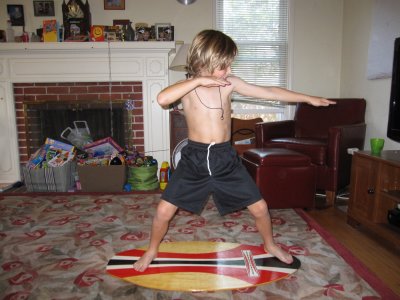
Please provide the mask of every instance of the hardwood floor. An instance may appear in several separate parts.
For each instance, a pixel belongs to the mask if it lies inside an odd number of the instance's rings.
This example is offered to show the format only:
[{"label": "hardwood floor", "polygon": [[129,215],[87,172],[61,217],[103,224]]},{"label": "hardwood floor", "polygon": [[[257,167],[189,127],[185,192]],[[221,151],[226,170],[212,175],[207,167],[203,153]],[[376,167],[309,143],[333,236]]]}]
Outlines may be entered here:
[{"label": "hardwood floor", "polygon": [[379,240],[379,237],[373,236],[366,230],[361,227],[355,228],[347,224],[347,214],[336,207],[318,208],[307,212],[310,216],[349,250],[368,268],[374,273],[395,293],[400,297],[400,250],[391,248],[390,246]]}]

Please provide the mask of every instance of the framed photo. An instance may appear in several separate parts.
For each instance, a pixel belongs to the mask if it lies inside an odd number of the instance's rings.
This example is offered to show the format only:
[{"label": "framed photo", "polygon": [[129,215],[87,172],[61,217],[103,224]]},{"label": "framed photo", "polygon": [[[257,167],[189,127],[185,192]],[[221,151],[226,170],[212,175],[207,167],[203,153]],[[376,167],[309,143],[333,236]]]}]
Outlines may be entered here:
[{"label": "framed photo", "polygon": [[104,10],[125,10],[125,0],[104,0]]},{"label": "framed photo", "polygon": [[145,41],[154,40],[154,38],[152,38],[152,32],[151,27],[136,27],[136,31],[137,41]]},{"label": "framed photo", "polygon": [[122,40],[120,39],[121,35],[121,28],[117,25],[115,26],[105,26],[104,29],[104,35],[105,41],[113,41],[111,42]]},{"label": "framed photo", "polygon": [[7,13],[9,14],[12,26],[25,26],[24,17],[23,5],[7,5]]},{"label": "framed photo", "polygon": [[130,20],[128,19],[114,19],[113,22],[113,26],[122,26],[126,25],[129,26],[130,24]]},{"label": "framed photo", "polygon": [[45,1],[39,0],[34,0],[33,2],[34,12],[34,16],[55,16],[54,1],[52,0],[43,0]]},{"label": "framed photo", "polygon": [[106,40],[109,41],[113,42],[118,41],[117,34],[116,32],[106,32],[105,37]]},{"label": "framed photo", "polygon": [[169,23],[157,23],[156,22],[155,27],[156,40],[161,41],[173,41],[174,39],[174,27]]}]

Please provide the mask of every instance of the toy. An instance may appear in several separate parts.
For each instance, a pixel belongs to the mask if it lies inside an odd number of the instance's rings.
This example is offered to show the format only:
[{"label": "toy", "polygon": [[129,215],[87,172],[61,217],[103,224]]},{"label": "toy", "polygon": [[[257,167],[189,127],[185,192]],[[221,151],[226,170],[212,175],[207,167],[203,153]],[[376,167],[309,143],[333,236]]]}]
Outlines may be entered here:
[{"label": "toy", "polygon": [[102,139],[101,139],[94,142],[88,144],[83,147],[86,152],[93,155],[94,157],[98,156],[109,155],[122,152],[124,150],[110,137]]},{"label": "toy", "polygon": [[143,272],[136,271],[132,266],[146,251],[142,248],[124,251],[111,258],[107,266],[107,273],[137,285],[153,289],[188,291],[196,292],[246,288],[273,282],[288,277],[300,268],[301,263],[295,256],[292,264],[285,264],[265,251],[262,246],[258,246],[233,243],[198,241],[187,241],[183,242],[161,243],[157,258],[153,260],[148,269]]},{"label": "toy", "polygon": [[163,190],[166,188],[169,178],[169,169],[170,171],[169,163],[165,161],[164,161],[161,166],[160,171],[159,177],[160,189]]}]

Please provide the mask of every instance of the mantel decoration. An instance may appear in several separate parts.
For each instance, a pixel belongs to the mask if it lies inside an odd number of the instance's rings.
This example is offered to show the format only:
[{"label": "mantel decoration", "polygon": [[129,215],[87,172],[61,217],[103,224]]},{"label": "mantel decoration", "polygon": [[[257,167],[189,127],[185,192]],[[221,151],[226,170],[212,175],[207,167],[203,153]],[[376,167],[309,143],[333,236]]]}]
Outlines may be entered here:
[{"label": "mantel decoration", "polygon": [[24,17],[23,5],[7,5],[7,12],[10,18],[12,27],[13,26],[25,26]]},{"label": "mantel decoration", "polygon": [[128,19],[114,19],[112,25],[99,24],[91,26],[90,35],[90,41],[94,42],[109,41],[124,41],[128,42],[137,41],[174,41],[174,27],[169,23],[157,23],[153,25],[143,22],[134,23]]},{"label": "mantel decoration", "polygon": [[[63,26],[60,25],[54,17],[49,20],[44,20],[42,28],[37,29],[37,35],[33,35],[32,40],[36,37],[35,41],[70,42],[84,42],[89,41],[94,42],[127,41],[125,42],[138,41],[174,41],[175,37],[174,26],[169,23],[160,23],[150,24],[146,22],[137,22],[127,19],[114,19],[112,25],[106,24],[96,24],[92,25],[91,18],[91,14],[89,4],[89,0],[62,0],[62,4]],[[33,8],[35,17],[55,16],[55,0],[33,0]],[[125,10],[125,0],[103,0],[105,10]],[[8,5],[9,11],[13,11],[12,17],[16,18],[20,16],[14,12],[22,11],[22,23],[23,21],[23,5]],[[0,42],[4,38],[0,31]],[[51,39],[47,39],[49,31],[51,34]],[[46,32],[46,39],[43,37]],[[193,2],[193,0],[186,3]],[[53,30],[46,30],[51,28]]]},{"label": "mantel decoration", "polygon": [[156,22],[155,27],[156,40],[161,41],[173,41],[174,39],[174,26],[170,26],[172,25],[169,23],[157,23]]},{"label": "mantel decoration", "polygon": [[125,0],[104,0],[104,10],[125,10]]},{"label": "mantel decoration", "polygon": [[34,12],[34,16],[37,16],[41,17],[46,16],[55,16],[55,12],[54,1],[52,0],[43,0],[45,1],[39,0],[34,0],[33,3]]},{"label": "mantel decoration", "polygon": [[86,0],[85,4],[80,0],[71,0],[67,3],[63,0],[62,8],[64,28],[64,41],[73,40],[82,40],[83,37],[88,37],[90,32],[91,24],[91,17],[89,5],[88,0]]}]

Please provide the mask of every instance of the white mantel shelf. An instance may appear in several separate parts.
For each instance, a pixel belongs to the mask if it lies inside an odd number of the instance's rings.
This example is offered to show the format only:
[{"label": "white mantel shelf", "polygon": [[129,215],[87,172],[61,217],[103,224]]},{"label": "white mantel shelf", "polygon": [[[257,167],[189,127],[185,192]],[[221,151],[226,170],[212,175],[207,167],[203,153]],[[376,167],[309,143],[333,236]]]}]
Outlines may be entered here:
[{"label": "white mantel shelf", "polygon": [[75,42],[65,42],[63,43],[6,43],[0,44],[0,79],[9,79],[13,82],[44,82],[71,81],[72,78],[76,81],[108,81],[111,74],[111,80],[115,81],[122,80],[140,80],[144,77],[160,77],[168,76],[168,55],[175,51],[175,42]]},{"label": "white mantel shelf", "polygon": [[41,43],[40,42],[34,43],[0,43],[0,52],[6,51],[50,51],[59,50],[72,51],[90,49],[98,50],[111,49],[129,50],[142,51],[146,51],[150,50],[155,51],[162,50],[160,51],[175,49],[175,42],[147,41],[149,42],[83,42]]},{"label": "white mantel shelf", "polygon": [[20,180],[20,171],[13,88],[13,83],[59,82],[142,81],[143,87],[144,132],[145,151],[150,153],[160,162],[169,159],[169,118],[168,111],[161,109],[156,100],[157,94],[169,84],[169,55],[175,51],[175,42],[66,42],[62,43],[0,43],[0,154],[0,183]]}]

